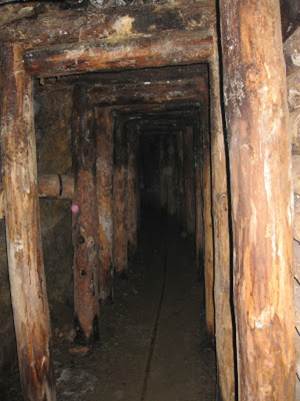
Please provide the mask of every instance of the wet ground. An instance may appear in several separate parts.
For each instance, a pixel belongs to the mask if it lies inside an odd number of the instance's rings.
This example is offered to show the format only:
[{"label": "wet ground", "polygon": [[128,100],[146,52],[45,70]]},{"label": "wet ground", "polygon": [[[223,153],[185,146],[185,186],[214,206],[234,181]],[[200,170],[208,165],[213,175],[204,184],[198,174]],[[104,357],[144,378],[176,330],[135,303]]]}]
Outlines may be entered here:
[{"label": "wet ground", "polygon": [[[130,264],[128,279],[118,279],[115,288],[114,302],[102,307],[100,326],[101,340],[90,352],[78,352],[72,343],[72,331],[66,322],[64,328],[55,331],[56,337],[54,354],[57,384],[58,401],[215,401],[215,370],[214,351],[205,332],[202,289],[197,279],[193,262],[193,248],[190,240],[183,237],[174,223],[152,215],[147,220],[141,233],[138,253]],[[0,401],[21,401],[16,371],[2,381]]]}]

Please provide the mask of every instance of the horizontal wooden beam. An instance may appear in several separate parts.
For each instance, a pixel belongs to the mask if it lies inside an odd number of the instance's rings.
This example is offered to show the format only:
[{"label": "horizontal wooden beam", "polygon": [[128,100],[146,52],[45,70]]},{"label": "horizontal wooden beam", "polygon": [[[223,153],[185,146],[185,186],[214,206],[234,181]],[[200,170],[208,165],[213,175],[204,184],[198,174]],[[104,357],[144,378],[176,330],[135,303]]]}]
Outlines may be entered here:
[{"label": "horizontal wooden beam", "polygon": [[169,65],[177,65],[197,63],[207,61],[210,57],[212,49],[212,38],[207,31],[196,31],[188,32],[170,31],[162,35],[160,34],[151,36],[134,38],[122,40],[118,42],[112,42],[109,40],[101,40],[94,43],[61,45],[25,52],[24,58],[26,70],[32,75],[42,77],[59,76],[105,70],[142,68],[151,67],[159,67]]},{"label": "horizontal wooden beam", "polygon": [[[54,174],[52,175],[43,175],[39,177],[38,182],[38,187],[39,197],[44,198],[69,199],[73,199],[74,189],[74,177],[67,175],[60,175]],[[4,219],[4,192],[3,188],[0,188],[0,219]]]},{"label": "horizontal wooden beam", "polygon": [[108,85],[97,85],[90,88],[88,92],[90,103],[99,106],[128,104],[161,103],[180,100],[189,101],[196,101],[202,98],[200,96],[207,96],[208,89],[207,84],[203,78],[195,76],[193,79],[183,79],[154,81],[146,80],[137,83]]}]

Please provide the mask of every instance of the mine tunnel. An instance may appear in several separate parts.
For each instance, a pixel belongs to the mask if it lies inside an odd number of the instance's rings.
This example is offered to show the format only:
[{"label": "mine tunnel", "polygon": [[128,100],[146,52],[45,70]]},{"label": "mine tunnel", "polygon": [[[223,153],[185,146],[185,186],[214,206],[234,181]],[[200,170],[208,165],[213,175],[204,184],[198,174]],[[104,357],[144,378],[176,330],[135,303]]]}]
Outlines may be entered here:
[{"label": "mine tunnel", "polygon": [[60,0],[50,1],[0,0],[0,309],[0,401],[300,401],[300,96],[300,2],[293,0]]}]

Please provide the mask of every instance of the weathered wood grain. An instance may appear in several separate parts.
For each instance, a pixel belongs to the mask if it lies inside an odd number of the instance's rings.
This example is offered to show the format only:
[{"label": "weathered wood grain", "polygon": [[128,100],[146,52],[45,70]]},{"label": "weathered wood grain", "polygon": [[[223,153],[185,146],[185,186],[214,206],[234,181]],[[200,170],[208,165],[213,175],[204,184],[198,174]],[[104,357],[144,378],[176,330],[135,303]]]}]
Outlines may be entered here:
[{"label": "weathered wood grain", "polygon": [[220,0],[225,106],[228,135],[230,163],[234,259],[234,296],[237,336],[239,401],[272,401],[279,400],[294,401],[295,387],[294,310],[292,255],[292,221],[291,156],[288,128],[288,118],[286,76],[283,54],[279,4],[279,0]]}]

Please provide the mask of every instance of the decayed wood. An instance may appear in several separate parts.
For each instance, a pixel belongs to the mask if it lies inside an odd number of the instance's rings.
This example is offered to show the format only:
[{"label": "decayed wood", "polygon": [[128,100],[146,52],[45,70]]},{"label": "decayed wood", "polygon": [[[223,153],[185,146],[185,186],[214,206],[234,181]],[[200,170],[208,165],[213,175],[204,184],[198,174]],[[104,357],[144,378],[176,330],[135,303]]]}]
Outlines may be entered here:
[{"label": "decayed wood", "polygon": [[164,103],[170,101],[177,101],[181,100],[188,101],[198,101],[205,89],[204,79],[200,77],[196,76],[192,79],[171,79],[156,81],[151,81],[145,77],[144,79],[139,82],[118,84],[102,85],[93,86],[89,91],[89,96],[93,104],[100,106],[110,105],[114,105],[152,103]]},{"label": "decayed wood", "polygon": [[41,77],[58,76],[90,72],[101,70],[126,68],[153,67],[193,63],[206,61],[209,57],[211,53],[211,46],[212,40],[207,31],[203,32],[176,32],[176,36],[171,32],[166,32],[163,36],[160,34],[145,37],[125,36],[124,40],[121,36],[117,42],[111,40],[111,39],[94,42],[54,46],[50,48],[33,50],[26,53],[24,57],[26,69],[33,75]]},{"label": "decayed wood", "polygon": [[[194,185],[195,191],[195,265],[197,273],[200,277],[203,275],[203,267],[204,245],[204,233],[203,210],[203,199],[202,176],[202,154],[203,152],[201,148],[202,143],[203,127],[201,130],[198,123],[195,128],[194,143],[194,149],[195,167],[194,171],[195,181]],[[199,123],[202,124],[202,121]]]},{"label": "decayed wood", "polygon": [[215,316],[215,329],[218,383],[220,395],[222,401],[235,401],[235,377],[234,354],[233,321],[232,298],[232,269],[230,257],[229,219],[228,206],[227,164],[220,98],[219,65],[217,44],[215,43],[215,52],[210,64],[210,118],[211,140],[211,164],[212,186],[213,228],[214,252],[214,294]]},{"label": "decayed wood", "polygon": [[96,166],[97,188],[99,227],[99,248],[100,270],[99,278],[100,298],[103,301],[112,296],[113,282],[113,119],[112,110],[108,108],[95,108],[95,124],[97,143],[97,159]]},{"label": "decayed wood", "polygon": [[230,163],[234,256],[234,299],[237,336],[239,399],[243,401],[294,400],[295,392],[294,308],[292,262],[292,241],[291,156],[288,132],[288,116],[285,71],[282,48],[279,4],[277,0],[227,0],[220,2],[224,80],[225,106],[228,134]]},{"label": "decayed wood", "polygon": [[73,235],[74,257],[73,269],[74,271],[74,312],[75,326],[77,333],[77,340],[84,343],[90,343],[98,338],[98,320],[99,314],[98,291],[98,274],[99,270],[98,249],[98,223],[96,189],[95,180],[96,148],[95,131],[93,125],[93,112],[88,107],[86,96],[86,92],[84,87],[76,86],[74,89],[73,99],[72,129],[73,151],[73,164],[75,180],[75,191],[73,199],[72,211],[73,219]]},{"label": "decayed wood", "polygon": [[292,74],[296,69],[300,67],[300,27],[285,41],[284,46],[284,51],[288,75]]},{"label": "decayed wood", "polygon": [[[72,176],[62,175],[58,175],[54,174],[52,175],[43,175],[38,178],[38,193],[39,197],[51,198],[62,199],[72,199],[74,192],[74,179]],[[3,219],[5,215],[4,194],[3,186],[4,185],[0,184],[0,219]]]},{"label": "decayed wood", "polygon": [[38,192],[40,197],[45,197],[61,199],[72,199],[74,194],[74,177],[67,175],[58,175],[55,174],[51,175],[43,175],[38,178]]},{"label": "decayed wood", "polygon": [[168,214],[173,217],[176,213],[177,201],[176,197],[177,191],[176,180],[177,182],[177,171],[176,158],[175,160],[176,154],[175,142],[176,136],[174,135],[169,135],[168,140],[168,150],[167,148],[169,162],[168,171]]},{"label": "decayed wood", "polygon": [[114,164],[113,187],[113,213],[114,219],[113,224],[114,228],[113,241],[113,257],[115,272],[122,275],[126,274],[128,258],[127,211],[127,178],[128,172],[127,165],[128,161],[126,132],[123,129],[123,125],[119,121],[115,128],[114,137]]},{"label": "decayed wood", "polygon": [[183,157],[184,191],[184,205],[185,211],[186,229],[189,235],[195,233],[195,199],[194,176],[194,138],[193,127],[188,126],[183,134]]},{"label": "decayed wood", "polygon": [[[111,7],[100,10],[94,7],[82,8],[75,10],[62,10],[57,3],[45,4],[41,8],[39,2],[36,7],[33,2],[35,18],[30,18],[0,28],[0,42],[24,42],[28,48],[58,43],[69,43],[93,41],[97,38],[109,38],[116,42],[120,37],[133,36],[150,35],[154,32],[164,32],[176,29],[180,31],[198,29],[209,31],[211,26],[215,21],[215,12],[210,0],[196,2],[192,0],[177,0],[171,2],[145,5],[137,7]],[[19,11],[20,5],[13,7]]]},{"label": "decayed wood", "polygon": [[184,185],[183,162],[183,134],[182,130],[179,130],[176,136],[177,159],[176,161],[178,172],[178,182],[177,187],[178,189],[177,194],[178,198],[177,203],[177,213],[178,219],[182,227],[185,227],[185,221],[184,198]]},{"label": "decayed wood", "polygon": [[204,271],[205,293],[205,306],[206,324],[207,330],[210,335],[214,335],[215,331],[215,322],[214,299],[214,263],[213,240],[212,204],[211,172],[210,149],[210,135],[207,129],[203,134],[203,174],[202,178],[203,182],[203,209],[204,231]]},{"label": "decayed wood", "polygon": [[51,350],[51,333],[41,240],[37,178],[36,145],[35,140],[32,83],[30,77],[24,72],[23,65],[22,50],[18,45],[2,47],[0,71],[1,87],[1,119],[2,149],[4,173],[6,231],[10,285],[19,362],[19,367],[24,399],[28,401],[56,401],[55,386],[52,363]]},{"label": "decayed wood", "polygon": [[139,209],[138,200],[138,182],[139,184],[138,175],[138,153],[139,137],[134,127],[128,127],[127,137],[128,139],[128,179],[127,183],[128,187],[128,191],[127,216],[128,245],[129,256],[133,256],[136,252],[138,239],[138,213]]}]

